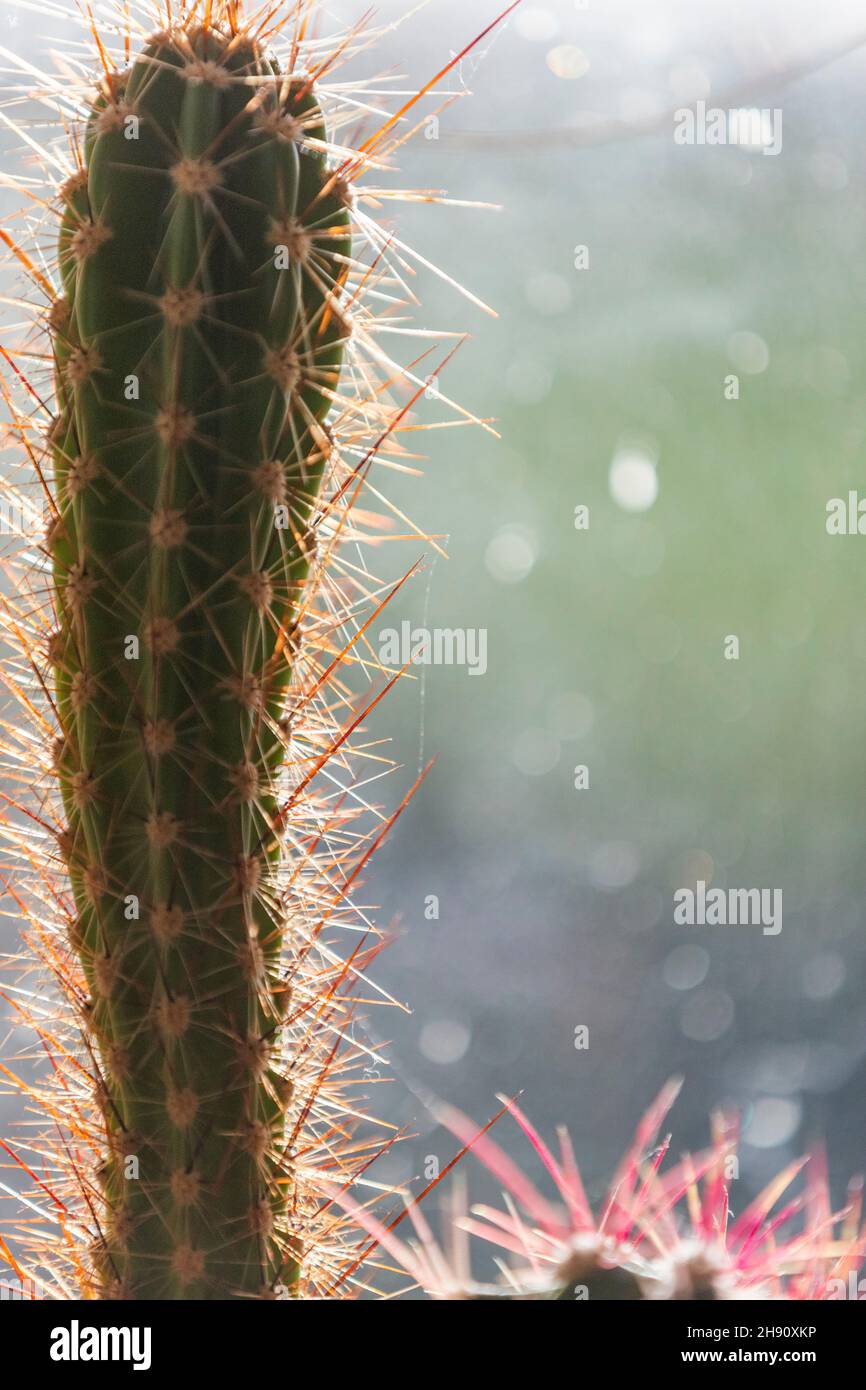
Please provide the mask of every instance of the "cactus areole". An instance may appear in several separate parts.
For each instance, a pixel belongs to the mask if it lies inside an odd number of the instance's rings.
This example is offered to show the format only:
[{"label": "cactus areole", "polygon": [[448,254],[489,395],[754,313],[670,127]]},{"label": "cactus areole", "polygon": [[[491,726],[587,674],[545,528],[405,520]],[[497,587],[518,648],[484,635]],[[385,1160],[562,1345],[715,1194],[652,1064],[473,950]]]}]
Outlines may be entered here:
[{"label": "cactus areole", "polygon": [[138,1299],[250,1298],[291,1291],[303,1253],[290,1233],[295,1158],[285,1131],[293,1084],[280,1030],[293,1003],[280,963],[287,921],[273,881],[281,853],[281,767],[291,734],[289,692],[305,585],[313,560],[317,498],[330,451],[326,420],[349,328],[340,300],[350,250],[348,196],[322,153],[325,133],[311,80],[286,77],[253,38],[209,26],[155,34],[121,77],[107,78],[91,109],[80,171],[64,185],[59,254],[65,292],[50,315],[59,407],[51,435],[57,515],[49,533],[58,624],[50,650],[61,730],[55,761],[68,823],[60,845],[75,891],[74,939],[90,991],[83,1003],[110,1141],[93,1266],[93,1296]]}]

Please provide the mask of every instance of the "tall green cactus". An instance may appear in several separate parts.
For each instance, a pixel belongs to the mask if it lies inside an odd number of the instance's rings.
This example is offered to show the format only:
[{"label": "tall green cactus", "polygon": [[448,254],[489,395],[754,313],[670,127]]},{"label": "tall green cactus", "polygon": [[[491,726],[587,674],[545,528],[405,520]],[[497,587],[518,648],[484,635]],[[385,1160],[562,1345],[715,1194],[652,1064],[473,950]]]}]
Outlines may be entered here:
[{"label": "tall green cactus", "polygon": [[278,885],[281,769],[291,730],[288,700],[304,580],[315,561],[311,525],[330,450],[326,424],[349,326],[340,295],[350,252],[348,199],[342,181],[326,167],[322,118],[310,81],[284,78],[254,38],[209,26],[154,35],[123,76],[106,82],[89,119],[81,171],[65,185],[59,252],[65,296],[51,315],[59,410],[51,436],[58,512],[49,535],[59,626],[50,643],[61,729],[55,760],[69,826],[62,843],[78,912],[73,935],[92,997],[83,1004],[95,1050],[111,1150],[102,1174],[106,1212],[94,1260],[97,1295],[157,1299],[265,1296],[294,1279],[300,1250],[292,1236],[293,1160],[284,1132],[294,1084],[280,1032],[292,1006],[291,984],[279,967],[287,924]]}]

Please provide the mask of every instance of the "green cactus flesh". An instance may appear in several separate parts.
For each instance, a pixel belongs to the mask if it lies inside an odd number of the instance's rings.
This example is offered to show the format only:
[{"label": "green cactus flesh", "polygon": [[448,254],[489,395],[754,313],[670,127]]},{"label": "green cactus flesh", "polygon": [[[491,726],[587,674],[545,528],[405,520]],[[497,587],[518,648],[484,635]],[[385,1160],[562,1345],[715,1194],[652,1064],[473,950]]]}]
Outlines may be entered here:
[{"label": "green cactus flesh", "polygon": [[298,612],[313,559],[316,506],[331,446],[325,421],[338,377],[348,321],[339,304],[350,251],[348,196],[321,152],[325,128],[310,81],[284,77],[250,38],[204,29],[161,33],[98,95],[88,122],[82,171],[64,186],[59,252],[65,294],[51,315],[59,406],[51,438],[57,513],[50,536],[57,623],[50,650],[61,729],[55,761],[69,826],[60,846],[69,868],[77,913],[72,929],[91,995],[82,1003],[98,1069],[109,1141],[93,1263],[96,1296],[151,1299],[256,1297],[293,1283],[302,1253],[292,1235],[293,1159],[285,1134],[293,1080],[280,1033],[292,1005],[283,953],[288,925],[279,892],[279,780],[290,733],[287,694],[298,647]]}]

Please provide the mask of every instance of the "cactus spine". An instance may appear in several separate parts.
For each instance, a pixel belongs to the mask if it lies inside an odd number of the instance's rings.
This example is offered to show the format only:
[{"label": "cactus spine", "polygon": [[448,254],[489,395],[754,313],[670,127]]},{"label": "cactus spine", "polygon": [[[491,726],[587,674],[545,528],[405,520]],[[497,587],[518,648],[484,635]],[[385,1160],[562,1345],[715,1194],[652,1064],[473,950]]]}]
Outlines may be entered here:
[{"label": "cactus spine", "polygon": [[348,195],[320,151],[325,133],[311,81],[281,73],[253,37],[205,24],[156,34],[122,76],[106,79],[88,122],[82,168],[65,186],[59,249],[64,295],[51,314],[59,409],[51,440],[58,512],[49,535],[59,625],[49,644],[61,730],[55,761],[69,826],[61,841],[78,911],[72,933],[91,995],[86,1004],[110,1143],[103,1173],[105,1212],[95,1257],[97,1295],[155,1299],[251,1297],[292,1283],[301,1252],[291,1234],[294,1159],[285,1132],[293,1075],[281,1032],[293,1008],[291,982],[281,964],[287,912],[275,878],[280,859],[281,768],[292,727],[288,701],[305,578],[316,559],[312,525],[331,446],[326,423],[348,330],[341,289],[350,253]]}]

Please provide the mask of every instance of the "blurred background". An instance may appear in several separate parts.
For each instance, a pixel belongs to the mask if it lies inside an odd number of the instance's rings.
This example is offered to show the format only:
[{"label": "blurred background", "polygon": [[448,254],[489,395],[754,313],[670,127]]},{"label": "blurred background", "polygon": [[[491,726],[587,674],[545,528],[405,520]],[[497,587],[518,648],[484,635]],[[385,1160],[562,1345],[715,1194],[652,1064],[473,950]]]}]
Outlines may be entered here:
[{"label": "blurred background", "polygon": [[[866,21],[854,0],[818,6],[790,0],[552,0],[525,3],[462,61],[445,86],[468,92],[404,150],[394,186],[447,189],[457,198],[503,205],[499,212],[420,205],[399,210],[399,236],[498,310],[495,320],[425,273],[420,326],[472,333],[440,381],[441,390],[497,424],[501,442],[477,428],[430,432],[423,479],[388,475],[390,496],[427,532],[447,537],[447,561],[420,543],[368,557],[379,575],[424,556],[419,575],[401,590],[388,623],[487,630],[487,673],[430,665],[394,689],[375,726],[402,767],[381,789],[393,807],[430,755],[439,761],[373,866],[362,896],[396,932],[377,979],[412,1011],[380,1009],[369,1020],[374,1037],[389,1041],[395,1081],[379,1088],[378,1108],[416,1134],[388,1158],[388,1177],[408,1181],[455,1151],[423,1105],[430,1092],[485,1120],[502,1091],[515,1094],[543,1133],[567,1123],[593,1196],[662,1081],[679,1072],[687,1083],[673,1113],[674,1151],[704,1144],[710,1107],[734,1103],[744,1115],[738,1209],[787,1160],[823,1138],[837,1195],[866,1158],[866,984],[864,811],[866,678],[865,537],[827,535],[826,503],[866,484],[864,105]],[[436,0],[382,38],[374,67],[423,83],[496,16],[496,0]],[[783,891],[783,931],[674,925],[673,893],[696,883]],[[674,142],[675,110],[693,104],[774,110],[782,150]],[[44,46],[24,12],[3,42],[23,52]],[[532,1157],[507,1119],[496,1126],[499,1140],[534,1172]],[[359,17],[361,4],[326,5],[338,21]],[[485,1176],[468,1159],[470,1194],[485,1193]],[[405,6],[380,0],[379,19],[397,22]],[[442,419],[440,404],[422,402],[422,419]],[[728,637],[739,638],[739,659],[725,659]],[[589,529],[574,527],[579,506],[588,507]],[[576,767],[587,768],[589,787],[575,789]]]},{"label": "blurred background", "polygon": [[[479,430],[431,433],[424,480],[394,480],[391,493],[428,532],[448,534],[448,554],[400,592],[398,616],[428,627],[487,628],[488,673],[429,665],[393,693],[381,721],[410,782],[420,757],[439,756],[434,770],[376,862],[366,897],[403,933],[380,963],[380,978],[413,1012],[377,1016],[400,1080],[387,1089],[394,1109],[421,1131],[391,1162],[403,1178],[454,1152],[402,1083],[443,1096],[485,1120],[500,1090],[515,1094],[545,1133],[566,1122],[595,1193],[654,1092],[671,1073],[686,1079],[672,1118],[675,1150],[705,1143],[709,1108],[727,1102],[743,1111],[740,1205],[790,1158],[823,1137],[837,1193],[866,1160],[866,943],[864,939],[864,538],[826,534],[827,500],[866,486],[864,360],[864,20],[857,4],[689,3],[525,3],[459,67],[470,96],[441,116],[438,139],[417,138],[400,160],[405,183],[503,205],[500,213],[422,207],[400,214],[401,236],[499,310],[494,322],[428,276],[423,322],[472,332],[440,386],[479,414],[496,417],[501,444]],[[385,42],[397,69],[421,80],[493,18],[495,5],[438,0]],[[782,889],[783,931],[674,925],[673,892],[700,879],[717,886]],[[675,110],[701,99],[707,107],[775,109],[782,151],[674,143]],[[506,1120],[496,1126],[499,1140],[532,1168],[532,1156]],[[469,1160],[470,1193],[483,1191],[483,1176]],[[725,638],[739,637],[739,660],[725,660]],[[589,529],[574,529],[577,506],[589,508]],[[590,787],[575,790],[575,768],[584,765]]]}]

